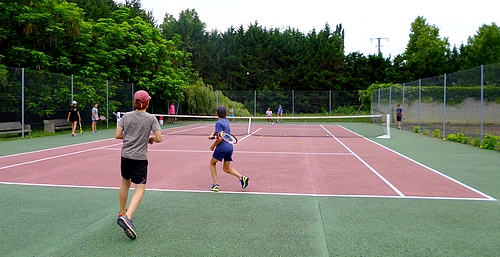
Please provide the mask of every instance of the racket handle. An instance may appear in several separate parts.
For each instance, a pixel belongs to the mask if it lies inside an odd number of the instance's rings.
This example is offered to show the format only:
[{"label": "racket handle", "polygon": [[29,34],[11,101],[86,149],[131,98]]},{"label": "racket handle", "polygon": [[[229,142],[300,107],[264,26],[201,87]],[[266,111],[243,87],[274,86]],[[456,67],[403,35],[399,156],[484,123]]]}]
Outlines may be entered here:
[{"label": "racket handle", "polygon": [[217,138],[215,136],[211,136],[210,139],[212,140]]}]

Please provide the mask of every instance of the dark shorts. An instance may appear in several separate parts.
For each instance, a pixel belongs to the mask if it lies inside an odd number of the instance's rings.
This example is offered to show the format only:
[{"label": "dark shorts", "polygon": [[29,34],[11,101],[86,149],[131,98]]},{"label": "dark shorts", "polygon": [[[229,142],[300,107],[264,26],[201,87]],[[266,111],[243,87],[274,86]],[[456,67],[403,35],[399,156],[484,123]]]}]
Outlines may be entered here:
[{"label": "dark shorts", "polygon": [[98,122],[98,120],[92,119],[92,122]]},{"label": "dark shorts", "polygon": [[232,155],[233,151],[232,150],[228,151],[217,151],[217,148],[216,148],[212,156],[213,158],[217,159],[217,160],[222,162],[222,160],[227,161],[232,161]]},{"label": "dark shorts", "polygon": [[402,120],[402,116],[397,116],[396,119],[397,117],[397,121],[401,121]]},{"label": "dark shorts", "polygon": [[136,160],[130,159],[123,157],[121,157],[121,172],[122,178],[126,179],[130,179],[133,183],[138,184],[146,184],[147,178],[147,174],[148,160]]}]

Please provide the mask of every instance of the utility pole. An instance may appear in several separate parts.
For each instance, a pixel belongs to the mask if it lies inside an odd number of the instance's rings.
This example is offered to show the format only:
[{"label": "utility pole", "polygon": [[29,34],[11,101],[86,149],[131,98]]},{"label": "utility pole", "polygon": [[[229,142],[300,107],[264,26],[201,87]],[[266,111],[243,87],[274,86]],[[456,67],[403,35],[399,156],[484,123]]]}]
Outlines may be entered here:
[{"label": "utility pole", "polygon": [[382,53],[381,52],[381,46],[380,42],[382,39],[386,39],[388,41],[390,40],[387,38],[371,38],[370,41],[372,42],[373,39],[377,39],[378,43],[378,54]]}]

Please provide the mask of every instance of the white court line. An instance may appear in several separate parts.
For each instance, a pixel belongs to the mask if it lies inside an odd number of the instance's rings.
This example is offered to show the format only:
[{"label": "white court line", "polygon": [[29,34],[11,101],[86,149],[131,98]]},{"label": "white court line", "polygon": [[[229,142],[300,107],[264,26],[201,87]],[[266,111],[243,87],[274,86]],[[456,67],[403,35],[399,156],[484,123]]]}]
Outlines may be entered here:
[{"label": "white court line", "polygon": [[[367,138],[363,138],[401,156],[407,159],[441,175],[465,187],[470,189],[487,198],[488,199],[478,198],[465,198],[443,197],[423,197],[405,196],[401,194],[400,196],[388,196],[366,195],[337,195],[305,194],[283,193],[270,193],[248,192],[233,192],[229,191],[219,192],[220,193],[235,193],[271,195],[309,196],[329,197],[342,197],[365,198],[393,198],[416,199],[447,200],[471,200],[492,201],[496,201],[496,199],[485,194],[433,169],[422,164]],[[15,185],[41,186],[56,187],[81,188],[112,189],[120,189],[116,187],[78,186],[42,184],[4,182],[0,182],[0,184]],[[121,141],[120,143],[68,154],[65,154],[28,162],[4,167],[0,167],[0,170],[5,168],[27,164],[66,156],[83,152],[101,149],[108,150],[117,150],[115,149],[110,149],[109,147],[123,144]],[[111,139],[107,139],[83,143],[78,144],[47,149],[17,154],[0,157],[1,158],[40,152],[64,148],[109,140],[116,140],[112,137]],[[197,192],[207,193],[207,191],[187,190],[148,189],[146,190],[164,191]],[[261,152],[237,151],[243,153],[269,154],[273,154],[273,152]],[[309,153],[285,152],[274,152],[276,154],[311,154]],[[194,152],[191,150],[150,150],[149,151],[179,151]],[[340,125],[344,129],[358,135],[358,134]],[[334,137],[338,142],[345,146],[344,144]],[[336,153],[340,155],[349,154],[345,153]],[[260,127],[259,129],[250,134],[255,133],[261,129]],[[327,153],[313,153],[316,154],[329,154]],[[249,134],[242,139],[242,140],[251,135]],[[210,151],[197,151],[200,152],[212,152]],[[323,128],[325,130],[331,135],[329,131]],[[354,154],[358,159],[360,157]],[[346,148],[351,152],[350,149]]]},{"label": "white court line", "polygon": [[[120,143],[113,144],[105,146],[78,151],[49,157],[34,160],[10,165],[6,166],[0,167],[0,170],[30,164],[44,161],[59,158],[73,155],[86,152],[103,149],[119,145],[123,145],[122,144],[121,140]],[[113,140],[117,139],[111,138],[112,139],[107,139],[77,144],[71,145],[52,148],[35,151],[29,152],[10,155],[0,157],[0,158],[11,157],[33,153],[45,152],[46,151],[61,149],[70,147],[75,146],[88,144],[102,141]],[[204,126],[193,128],[182,130],[183,131],[187,131],[206,127],[212,125],[204,125]],[[149,150],[152,151],[158,151],[156,150]],[[254,132],[253,133],[257,132],[258,130]]]},{"label": "white court line", "polygon": [[[346,153],[324,152],[278,152],[250,151],[238,150],[233,153],[236,154],[240,154],[238,153],[247,154],[268,154],[273,155],[271,154],[280,155],[335,155],[352,156],[352,154],[350,153]],[[212,152],[214,151],[206,150],[183,150],[177,149],[179,150],[163,149],[148,149],[149,152],[170,152],[177,153],[175,152],[184,153],[207,153]],[[121,148],[108,148],[103,150],[117,151],[121,151]]]},{"label": "white court line", "polygon": [[[423,164],[404,155],[387,147],[367,138],[363,138],[377,145],[394,153],[420,166],[425,168],[454,182],[477,193],[483,195],[483,196],[496,201],[496,199],[482,192],[463,183],[434,169]],[[360,135],[340,125],[338,125],[342,128],[346,130],[359,136],[361,136]]]},{"label": "white court line", "polygon": [[[403,197],[399,196],[375,195],[363,195],[319,194],[284,193],[259,192],[243,191],[220,191],[216,193],[206,190],[185,190],[146,188],[146,191],[169,192],[203,193],[212,194],[237,194],[260,195],[268,195],[291,196],[320,197],[331,197],[354,198],[369,198],[392,199],[406,199],[429,200],[453,200],[476,201],[496,201],[496,199],[476,198],[467,198],[445,197],[427,197],[407,196]],[[0,184],[7,185],[32,186],[49,187],[74,188],[81,189],[100,189],[119,190],[119,187],[93,186],[83,186],[67,185],[45,184],[26,183],[10,182],[0,182]],[[132,187],[131,190],[135,190]]]},{"label": "white court line", "polygon": [[338,142],[345,148],[353,155],[362,163],[368,168],[383,181],[390,187],[399,195],[402,197],[405,197],[405,195],[400,191],[379,173],[372,167],[362,159],[356,154],[348,147],[336,137],[328,130],[322,125],[319,125],[329,134]]},{"label": "white court line", "polygon": [[[188,129],[184,129],[179,131],[171,132],[164,135],[174,135],[178,133],[189,131],[193,130],[200,129],[207,127],[213,126],[213,124],[209,124],[211,125],[205,125],[198,127],[190,128]],[[174,128],[168,128],[171,129],[176,129]],[[195,124],[196,126],[199,124]],[[190,125],[189,125],[187,126],[192,126]],[[180,128],[182,128],[181,126]],[[167,128],[166,130],[168,130]]]},{"label": "white court line", "polygon": [[76,144],[63,146],[45,149],[38,150],[34,151],[26,152],[15,154],[0,156],[0,160],[2,158],[12,157],[29,154],[42,152],[60,149],[76,146],[84,145],[93,143],[105,141],[110,140],[117,140],[113,138],[109,138],[111,139],[105,139],[94,141],[87,142]]},{"label": "white court line", "polygon": [[[175,135],[179,133],[180,133],[197,129],[205,128],[206,127],[215,126],[212,124],[208,124],[210,125],[204,125],[200,127],[198,127],[187,129],[182,130],[174,132],[167,133],[166,135]],[[246,136],[240,139],[238,139],[238,142],[242,141],[248,137],[254,134],[260,130],[262,128],[260,128],[251,133],[246,135]]]},{"label": "white court line", "polygon": [[74,152],[64,154],[48,157],[20,163],[10,165],[6,166],[0,167],[0,170],[24,165],[29,164],[40,162],[53,159],[64,157],[81,153],[97,150],[122,144],[122,142],[119,143],[106,146],[88,149]]},{"label": "white court line", "polygon": [[239,140],[238,141],[238,142],[242,141],[247,138],[251,136],[252,135],[253,135],[257,132],[261,130],[261,128],[258,128],[258,129],[247,135]]}]

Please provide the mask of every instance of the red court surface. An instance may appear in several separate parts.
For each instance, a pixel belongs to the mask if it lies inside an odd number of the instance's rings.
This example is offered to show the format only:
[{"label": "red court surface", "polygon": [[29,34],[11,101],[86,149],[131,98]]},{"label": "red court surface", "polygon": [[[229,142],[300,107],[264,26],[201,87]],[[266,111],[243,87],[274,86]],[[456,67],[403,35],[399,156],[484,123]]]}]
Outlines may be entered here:
[{"label": "red court surface", "polygon": [[[240,136],[233,157],[232,167],[250,179],[248,189],[242,190],[236,177],[223,173],[222,164],[218,164],[218,174],[221,192],[339,196],[449,199],[492,200],[492,198],[474,189],[365,138],[356,135],[340,126],[324,126],[317,125],[299,126],[287,125],[286,129],[295,130],[294,134],[319,135],[325,136],[283,137]],[[89,143],[0,157],[0,183],[40,184],[47,185],[89,187],[105,187],[118,188],[121,180],[119,164],[120,160],[121,140],[109,139]],[[213,129],[213,124],[197,124],[163,131],[165,135],[162,143],[149,146],[149,171],[147,188],[161,190],[209,191],[212,181],[209,169],[209,163],[212,153],[209,148],[212,143],[207,137]],[[248,127],[243,124],[231,124],[233,134],[244,135]],[[281,125],[260,124],[251,129],[272,130]]]}]

